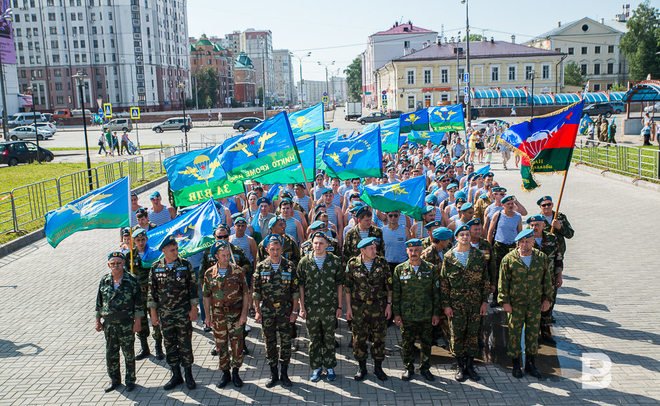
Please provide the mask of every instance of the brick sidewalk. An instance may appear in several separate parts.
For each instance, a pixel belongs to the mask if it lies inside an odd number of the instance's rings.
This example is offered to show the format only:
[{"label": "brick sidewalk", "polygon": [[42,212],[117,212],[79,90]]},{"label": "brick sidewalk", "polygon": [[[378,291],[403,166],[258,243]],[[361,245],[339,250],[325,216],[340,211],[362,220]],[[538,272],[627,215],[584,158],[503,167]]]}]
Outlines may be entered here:
[{"label": "brick sidewalk", "polygon": [[[397,345],[401,337],[395,327],[390,328],[387,347],[391,354],[383,364],[391,379],[382,384],[370,373],[367,381],[359,384],[352,380],[356,367],[349,348],[345,322],[341,323],[338,374],[337,382],[312,384],[308,380],[307,339],[300,338],[301,349],[293,357],[291,369],[294,385],[289,391],[279,386],[270,390],[263,387],[269,375],[259,326],[254,325],[248,339],[251,355],[246,357],[242,375],[246,384],[240,391],[216,389],[215,384],[220,378],[216,357],[209,356],[211,334],[204,334],[197,325],[194,332],[195,374],[199,389],[165,392],[160,388],[170,377],[165,362],[152,359],[137,362],[138,389],[131,393],[122,392],[102,393],[108,381],[105,369],[103,334],[94,332],[94,303],[98,280],[106,271],[105,254],[117,244],[117,230],[98,230],[79,233],[66,240],[54,251],[44,240],[0,260],[0,366],[0,404],[173,404],[178,402],[208,404],[300,404],[304,402],[323,404],[436,404],[449,401],[453,404],[583,404],[589,402],[616,404],[658,403],[660,396],[660,318],[655,304],[660,284],[655,271],[660,258],[654,225],[660,224],[660,194],[572,169],[562,205],[577,233],[569,243],[565,272],[566,276],[556,309],[557,323],[554,330],[560,341],[557,350],[542,347],[540,359],[544,372],[557,372],[541,382],[526,377],[519,381],[511,377],[509,370],[497,365],[479,365],[482,382],[458,384],[452,379],[451,360],[445,350],[434,348],[432,372],[439,378],[431,384],[417,378],[408,384],[399,379],[402,363]],[[579,358],[583,352],[602,352],[612,359],[612,383],[608,389],[586,390],[581,388]],[[516,192],[531,213],[536,212],[534,201],[542,194],[558,195],[561,177],[539,177],[544,186],[537,193]],[[512,191],[518,191],[519,177],[516,171],[496,171],[498,180]],[[145,193],[140,202],[148,202]]]}]

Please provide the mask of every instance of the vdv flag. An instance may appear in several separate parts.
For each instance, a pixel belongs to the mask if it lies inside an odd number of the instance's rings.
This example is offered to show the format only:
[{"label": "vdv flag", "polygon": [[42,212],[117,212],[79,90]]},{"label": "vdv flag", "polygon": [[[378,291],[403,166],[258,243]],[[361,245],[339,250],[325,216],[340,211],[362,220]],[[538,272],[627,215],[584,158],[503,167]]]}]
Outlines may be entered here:
[{"label": "vdv flag", "polygon": [[400,130],[400,119],[389,119],[380,122],[380,131],[382,143],[382,149],[384,153],[397,153],[401,145],[400,140],[399,134]]},{"label": "vdv flag", "polygon": [[322,103],[319,103],[308,108],[289,114],[289,121],[294,137],[296,141],[307,139],[311,135],[324,130],[324,108]]},{"label": "vdv flag", "polygon": [[[312,134],[311,138],[296,142],[301,161],[301,163],[296,165],[285,168],[254,179],[254,180],[263,184],[287,183],[296,183],[313,182],[315,175],[315,163],[316,159],[315,146],[315,138]],[[306,178],[303,177],[303,172],[301,168],[304,168]]]},{"label": "vdv flag", "polygon": [[258,177],[296,164],[300,162],[286,112],[282,112],[263,122],[222,151],[219,160],[222,167],[226,172],[230,182],[240,182]]},{"label": "vdv flag", "polygon": [[407,141],[416,143],[420,145],[425,145],[429,141],[433,144],[437,145],[441,145],[442,141],[445,137],[445,133],[432,132],[426,131],[418,131],[412,130],[408,135]]},{"label": "vdv flag", "polygon": [[55,248],[63,240],[76,232],[85,230],[118,228],[130,225],[129,215],[130,211],[130,193],[128,177],[124,177],[116,181],[93,191],[55,210],[48,212],[45,217],[45,233],[48,243]]},{"label": "vdv flag", "polygon": [[425,176],[418,176],[404,181],[380,185],[367,185],[365,186],[360,198],[370,206],[380,211],[387,212],[398,210],[402,213],[410,216],[418,220],[422,220],[422,214],[425,207],[425,200],[426,180]]},{"label": "vdv flag", "polygon": [[244,190],[241,182],[230,182],[224,170],[220,164],[219,155],[223,146],[218,146],[182,153],[166,158],[163,162],[176,204],[180,207],[185,207],[197,204],[211,198],[217,199],[242,193]]},{"label": "vdv flag", "polygon": [[343,180],[366,177],[382,177],[382,156],[380,132],[380,127],[376,127],[374,130],[343,140],[337,140],[327,144],[323,153],[323,160],[327,166],[327,173],[332,177],[336,177]]},{"label": "vdv flag", "polygon": [[163,240],[170,235],[174,235],[178,243],[179,251],[179,257],[186,258],[211,246],[215,242],[214,233],[215,227],[221,223],[221,217],[217,210],[213,199],[210,199],[205,202],[195,207],[178,217],[147,232],[147,252],[143,258],[143,262],[145,266],[149,266],[162,257],[162,253],[158,249]]},{"label": "vdv flag", "polygon": [[402,114],[399,118],[400,122],[400,134],[408,133],[412,130],[423,131],[429,131],[429,115],[427,109],[423,109],[414,112]]},{"label": "vdv flag", "polygon": [[338,139],[338,131],[337,127],[332,129],[326,130],[315,134],[316,145],[315,147],[316,157],[315,166],[316,170],[326,170],[326,165],[323,161],[322,156],[322,152],[327,144]]},{"label": "vdv flag", "polygon": [[453,105],[428,107],[429,121],[432,131],[441,132],[445,132],[465,130],[464,114],[463,105],[461,104],[457,104]]}]

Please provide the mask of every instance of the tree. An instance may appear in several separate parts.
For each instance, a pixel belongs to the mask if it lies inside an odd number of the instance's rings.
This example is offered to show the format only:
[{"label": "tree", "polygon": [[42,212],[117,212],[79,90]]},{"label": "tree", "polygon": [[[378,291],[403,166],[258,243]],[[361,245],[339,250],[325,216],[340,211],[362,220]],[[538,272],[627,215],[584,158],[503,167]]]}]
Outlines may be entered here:
[{"label": "tree", "polygon": [[649,5],[649,1],[647,0],[639,5],[627,23],[628,32],[622,38],[620,44],[622,50],[626,56],[629,66],[630,79],[634,81],[644,80],[650,73],[652,78],[656,79],[660,78],[660,57],[657,53],[660,49],[660,13],[658,9]]},{"label": "tree", "polygon": [[358,55],[352,62],[343,72],[343,73],[347,75],[347,79],[348,95],[350,100],[355,101],[360,101],[362,92],[362,74],[361,59]]},{"label": "tree", "polygon": [[[475,42],[482,41],[484,38],[485,37],[479,34],[472,34],[471,32],[470,36],[470,40],[471,42]],[[467,38],[467,36],[463,36],[462,41],[465,42]]]},{"label": "tree", "polygon": [[197,105],[210,108],[217,105],[220,93],[219,90],[220,81],[219,76],[216,70],[210,67],[203,69],[194,74],[196,86],[196,94],[192,96],[197,98]]},{"label": "tree", "polygon": [[572,62],[567,63],[564,69],[564,81],[565,85],[574,86],[583,86],[585,82],[585,79],[581,72],[581,68],[574,62],[570,61]]}]

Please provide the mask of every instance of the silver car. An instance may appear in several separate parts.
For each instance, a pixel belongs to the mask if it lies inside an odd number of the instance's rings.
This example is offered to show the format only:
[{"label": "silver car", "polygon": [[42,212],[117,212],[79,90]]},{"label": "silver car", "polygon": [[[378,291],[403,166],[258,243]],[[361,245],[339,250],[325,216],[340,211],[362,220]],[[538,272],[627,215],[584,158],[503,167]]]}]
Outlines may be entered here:
[{"label": "silver car", "polygon": [[[16,127],[10,130],[9,133],[10,138],[12,141],[28,139],[35,139],[35,131],[33,126],[19,126],[21,127]],[[38,127],[38,139],[41,140],[49,139],[53,137],[53,134],[45,128]]]},{"label": "silver car", "polygon": [[189,132],[192,127],[192,122],[190,117],[187,117],[187,126],[185,123],[183,117],[172,117],[174,118],[169,118],[162,122],[152,126],[152,130],[157,133],[161,133],[164,131],[175,130],[186,131],[186,125]]},{"label": "silver car", "polygon": [[132,129],[132,121],[128,118],[116,118],[118,119],[113,119],[109,121],[105,124],[103,124],[103,130],[106,131],[106,130],[115,131],[130,132]]}]

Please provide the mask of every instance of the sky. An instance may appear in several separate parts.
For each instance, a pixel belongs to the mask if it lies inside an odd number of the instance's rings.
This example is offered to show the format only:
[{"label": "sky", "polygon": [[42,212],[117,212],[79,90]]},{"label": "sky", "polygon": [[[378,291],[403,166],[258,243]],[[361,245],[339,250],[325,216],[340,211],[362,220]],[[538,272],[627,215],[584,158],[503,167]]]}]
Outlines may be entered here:
[{"label": "sky", "polygon": [[[188,0],[188,24],[189,36],[199,37],[202,33],[223,37],[227,33],[250,28],[271,30],[274,49],[287,49],[300,56],[312,53],[310,57],[301,59],[304,80],[325,80],[325,68],[318,64],[328,65],[328,73],[343,76],[343,71],[366,47],[369,35],[390,28],[395,22],[406,23],[410,20],[416,26],[436,31],[449,39],[459,32],[465,33],[465,7],[460,0],[278,0],[245,0],[241,1],[219,0]],[[521,43],[556,27],[559,21],[564,24],[587,16],[597,21],[614,19],[615,15],[621,13],[623,4],[630,4],[632,12],[642,0],[468,0],[471,33],[480,34],[499,40],[511,41],[511,34],[516,34],[516,42]],[[299,81],[299,60],[294,58],[294,81]],[[650,5],[660,7],[660,0],[651,0]]]}]

